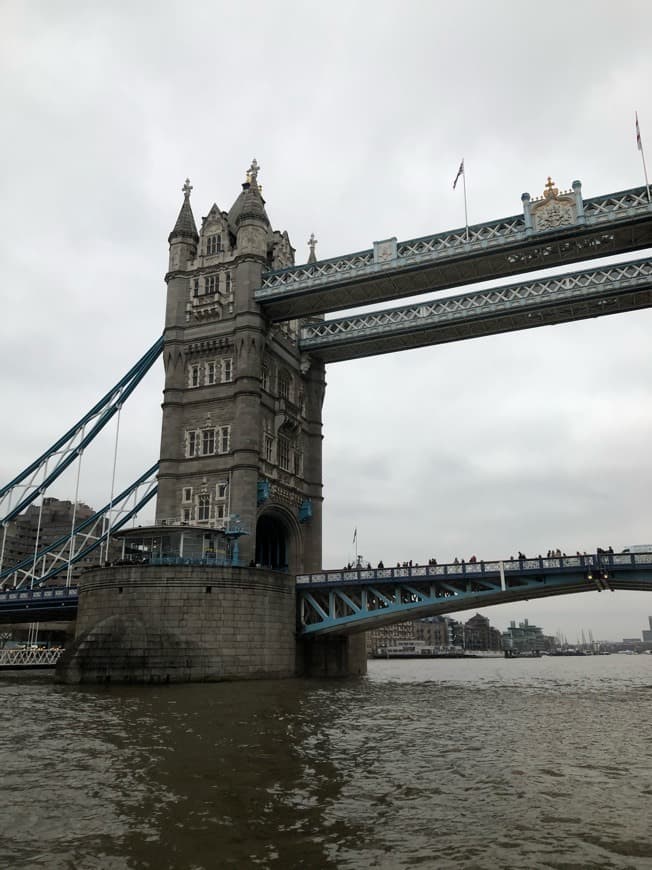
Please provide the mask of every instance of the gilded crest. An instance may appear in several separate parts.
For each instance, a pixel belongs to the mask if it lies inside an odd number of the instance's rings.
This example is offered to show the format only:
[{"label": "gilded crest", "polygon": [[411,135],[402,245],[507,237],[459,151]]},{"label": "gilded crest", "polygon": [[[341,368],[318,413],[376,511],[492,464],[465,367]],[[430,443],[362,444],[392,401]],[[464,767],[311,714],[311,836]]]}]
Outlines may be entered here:
[{"label": "gilded crest", "polygon": [[577,220],[575,198],[572,191],[559,191],[549,176],[542,197],[532,201],[531,212],[534,231],[541,231],[575,224]]}]

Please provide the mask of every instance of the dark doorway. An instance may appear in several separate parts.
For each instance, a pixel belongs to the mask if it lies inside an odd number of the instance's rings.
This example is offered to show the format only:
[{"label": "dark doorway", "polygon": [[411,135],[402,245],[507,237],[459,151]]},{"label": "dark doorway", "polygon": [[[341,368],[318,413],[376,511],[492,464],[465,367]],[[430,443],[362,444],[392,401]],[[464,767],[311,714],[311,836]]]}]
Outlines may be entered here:
[{"label": "dark doorway", "polygon": [[272,515],[264,515],[258,519],[256,531],[256,550],[255,561],[257,565],[275,570],[288,570],[288,545],[286,528],[282,521]]}]

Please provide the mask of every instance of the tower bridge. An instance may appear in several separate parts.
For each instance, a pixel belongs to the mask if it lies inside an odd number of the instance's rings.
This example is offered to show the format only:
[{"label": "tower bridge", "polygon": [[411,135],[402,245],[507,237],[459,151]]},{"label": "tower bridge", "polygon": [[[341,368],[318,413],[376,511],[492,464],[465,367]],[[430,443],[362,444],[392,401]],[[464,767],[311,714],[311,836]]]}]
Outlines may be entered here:
[{"label": "tower bridge", "polygon": [[[77,609],[77,638],[58,669],[63,680],[190,680],[289,676],[295,673],[362,673],[367,661],[360,632],[374,624],[512,600],[581,591],[650,588],[652,563],[636,558],[536,564],[483,563],[479,568],[444,566],[415,573],[332,574],[322,570],[322,411],[327,363],[644,308],[652,304],[652,259],[648,257],[484,289],[472,289],[395,308],[324,320],[326,313],[527,273],[652,247],[652,207],[645,187],[584,199],[579,181],[564,192],[549,179],[540,198],[522,194],[522,214],[410,241],[382,240],[365,252],[319,261],[311,238],[309,263],[297,266],[288,233],[273,229],[258,182],[259,165],[253,161],[237,198],[227,211],[213,203],[198,230],[190,202],[192,187],[186,180],[180,212],[170,234],[164,336],[91,412],[0,492],[3,535],[0,561],[0,617],[16,608],[41,613],[54,606]],[[166,372],[157,481],[148,471],[116,506],[114,496],[84,529],[16,566],[2,565],[9,523],[27,504],[42,498],[47,486],[87,448],[160,354]],[[49,595],[51,581],[80,553],[108,546],[111,536],[156,493],[155,525],[139,535],[158,542],[145,559],[98,565],[81,577],[77,596],[68,571],[65,594]],[[193,553],[180,550],[192,538]]]}]

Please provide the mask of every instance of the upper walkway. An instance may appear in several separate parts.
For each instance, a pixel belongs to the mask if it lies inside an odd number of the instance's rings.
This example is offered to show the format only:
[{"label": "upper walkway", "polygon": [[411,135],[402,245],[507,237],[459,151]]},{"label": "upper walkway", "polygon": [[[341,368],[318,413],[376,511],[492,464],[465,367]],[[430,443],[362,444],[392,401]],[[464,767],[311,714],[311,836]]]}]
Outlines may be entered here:
[{"label": "upper walkway", "polygon": [[371,311],[347,317],[309,322],[301,327],[299,347],[328,363],[506,332],[625,312],[652,306],[652,258],[562,274],[552,277],[435,299],[397,308]]},{"label": "upper walkway", "polygon": [[551,267],[644,249],[652,246],[652,205],[648,200],[646,188],[642,187],[582,200],[580,182],[574,182],[572,191],[560,192],[554,187],[537,200],[523,193],[523,214],[471,226],[450,231],[401,242],[394,238],[375,243],[373,248],[352,254],[266,273],[255,297],[270,318],[280,320],[312,316]]}]

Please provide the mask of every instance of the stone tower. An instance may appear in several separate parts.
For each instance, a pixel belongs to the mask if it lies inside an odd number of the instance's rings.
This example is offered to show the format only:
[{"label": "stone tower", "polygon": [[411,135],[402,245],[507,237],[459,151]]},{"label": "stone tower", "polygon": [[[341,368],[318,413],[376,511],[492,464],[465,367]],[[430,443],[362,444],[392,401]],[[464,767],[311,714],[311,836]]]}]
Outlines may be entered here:
[{"label": "stone tower", "polygon": [[272,229],[258,182],[258,164],[253,160],[241,192],[227,213],[213,203],[198,232],[190,203],[190,181],[183,186],[184,201],[169,240],[169,263],[164,344],[165,381],[156,524],[188,524],[205,528],[207,541],[213,531],[238,522],[247,532],[239,542],[239,561],[296,573],[321,569],[322,443],[321,412],[325,385],[323,364],[298,352],[298,320],[272,324],[254,298],[264,272],[293,265],[295,255],[287,234]]}]

